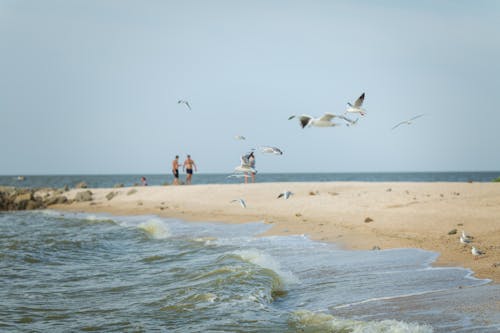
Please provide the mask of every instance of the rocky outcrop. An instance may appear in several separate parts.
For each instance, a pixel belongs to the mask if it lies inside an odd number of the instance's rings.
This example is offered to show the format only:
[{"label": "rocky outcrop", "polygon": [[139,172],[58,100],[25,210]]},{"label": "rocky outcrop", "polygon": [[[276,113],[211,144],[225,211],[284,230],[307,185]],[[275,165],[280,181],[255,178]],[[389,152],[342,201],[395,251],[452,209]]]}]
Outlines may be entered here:
[{"label": "rocky outcrop", "polygon": [[89,190],[86,191],[78,192],[75,197],[75,201],[79,202],[92,201],[92,192]]},{"label": "rocky outcrop", "polygon": [[63,204],[70,203],[66,196],[61,195],[62,190],[46,188],[42,189],[19,188],[9,187],[0,187],[0,211],[8,211],[25,210],[42,209],[55,204]]}]

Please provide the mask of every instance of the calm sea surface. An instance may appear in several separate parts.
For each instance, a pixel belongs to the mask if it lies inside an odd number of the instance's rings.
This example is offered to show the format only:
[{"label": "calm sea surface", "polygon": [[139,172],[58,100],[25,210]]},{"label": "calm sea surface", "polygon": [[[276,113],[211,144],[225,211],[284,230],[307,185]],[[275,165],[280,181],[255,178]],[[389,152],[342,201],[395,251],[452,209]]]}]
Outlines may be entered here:
[{"label": "calm sea surface", "polygon": [[[496,172],[428,172],[406,173],[261,173],[257,174],[257,182],[312,182],[345,181],[392,182],[470,182],[490,182],[500,176],[500,171]],[[91,187],[112,187],[117,184],[122,184],[129,186],[140,183],[141,176],[146,176],[149,185],[162,185],[166,183],[172,184],[173,178],[171,174],[146,175],[52,175],[26,176],[23,181],[18,180],[18,175],[0,176],[0,185],[24,187],[63,187],[68,184],[69,188],[84,180]],[[193,184],[219,184],[243,182],[243,178],[234,178],[226,174],[195,174],[193,178]],[[185,180],[185,175],[181,174],[180,180]]]},{"label": "calm sea surface", "polygon": [[[180,220],[148,216],[126,217],[71,213],[44,210],[38,211],[0,213],[0,332],[70,332],[77,331],[108,332],[412,332],[500,332],[499,286],[473,277],[472,272],[461,268],[434,268],[430,266],[439,254],[415,249],[400,249],[376,251],[345,251],[332,244],[311,241],[305,236],[259,237],[269,226],[259,222],[237,225],[210,223],[186,223]],[[258,182],[299,181],[491,181],[500,173],[473,173],[323,174],[258,174]],[[141,175],[26,176],[23,182],[12,176],[0,176],[0,185],[40,187],[60,187],[84,181],[91,187],[111,187],[120,182],[127,186],[138,183]],[[199,184],[239,182],[225,175],[195,174],[194,182]],[[171,176],[146,175],[151,186],[171,181]]]}]

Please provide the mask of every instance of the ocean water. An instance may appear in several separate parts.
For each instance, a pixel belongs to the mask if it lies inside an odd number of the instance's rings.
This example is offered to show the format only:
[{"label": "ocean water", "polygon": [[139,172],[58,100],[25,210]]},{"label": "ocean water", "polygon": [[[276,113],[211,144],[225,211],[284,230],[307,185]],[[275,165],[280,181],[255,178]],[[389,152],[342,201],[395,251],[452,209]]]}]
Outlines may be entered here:
[{"label": "ocean water", "polygon": [[[390,173],[257,173],[257,182],[317,182],[340,181],[395,182],[490,182],[500,176],[500,171],[493,171],[489,172],[412,172]],[[0,176],[0,185],[23,187],[55,187],[60,188],[65,186],[74,187],[78,182],[85,181],[89,187],[98,188],[96,187],[107,188],[112,187],[117,184],[122,184],[129,186],[140,183],[141,176],[146,176],[149,185],[162,185],[166,183],[171,184],[173,180],[172,174],[135,175],[41,175],[25,176],[23,181],[18,180],[18,175]],[[240,183],[245,181],[241,178],[228,177],[230,174],[194,174],[193,179],[193,184],[213,184]],[[181,180],[185,180],[185,175],[181,174]]]},{"label": "ocean water", "polygon": [[0,332],[57,332],[80,331],[105,332],[418,332],[498,332],[500,328],[498,305],[499,287],[472,276],[470,271],[462,268],[432,268],[431,264],[439,254],[415,249],[400,249],[376,251],[345,251],[332,244],[311,241],[306,235],[259,237],[270,226],[259,222],[237,225],[210,223],[186,223],[182,221],[154,216],[135,216],[123,217],[61,212],[45,210],[0,213]]}]

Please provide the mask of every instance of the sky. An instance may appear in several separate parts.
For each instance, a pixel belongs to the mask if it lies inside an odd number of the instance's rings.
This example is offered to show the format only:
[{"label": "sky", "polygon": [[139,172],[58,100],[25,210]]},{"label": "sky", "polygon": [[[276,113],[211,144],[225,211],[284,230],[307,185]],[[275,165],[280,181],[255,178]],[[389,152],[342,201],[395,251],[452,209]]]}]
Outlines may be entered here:
[{"label": "sky", "polygon": [[[259,172],[345,172],[500,171],[500,109],[496,100],[500,86],[500,1],[347,1],[215,0],[211,1],[47,0],[0,0],[0,174],[141,174],[170,173],[172,160],[177,153],[182,160],[190,153],[202,173],[231,173],[242,154],[256,147],[256,167]],[[306,114],[317,117],[327,112],[341,114],[363,91],[367,95],[363,104],[368,113],[353,127],[301,128],[296,119],[288,120],[288,116]],[[285,153],[281,156],[265,155],[257,150],[264,145],[277,146]],[[394,125],[418,114],[425,114],[411,125],[391,130]],[[191,103],[192,111],[176,102],[184,98]],[[235,135],[244,135],[248,140],[234,140]]]}]

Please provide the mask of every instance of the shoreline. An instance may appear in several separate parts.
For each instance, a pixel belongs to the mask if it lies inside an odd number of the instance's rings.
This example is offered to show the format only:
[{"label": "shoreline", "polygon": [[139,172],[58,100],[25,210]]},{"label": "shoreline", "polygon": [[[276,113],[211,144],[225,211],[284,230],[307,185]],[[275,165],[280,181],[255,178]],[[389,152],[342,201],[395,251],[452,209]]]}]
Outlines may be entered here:
[{"label": "shoreline", "polygon": [[[490,279],[496,283],[500,282],[500,211],[500,184],[490,183],[459,183],[387,182],[382,183],[364,182],[317,182],[313,183],[274,183],[207,185],[74,189],[64,193],[69,200],[74,199],[79,192],[92,191],[92,200],[52,205],[48,208],[64,211],[80,211],[90,213],[107,213],[115,215],[158,215],[164,217],[178,218],[188,222],[207,222],[240,223],[261,221],[272,226],[264,235],[284,235],[305,234],[313,240],[333,242],[347,249],[360,250],[403,248],[417,248],[437,252],[439,256],[432,266],[457,266],[473,270],[473,277]],[[477,259],[473,258],[470,245],[463,245],[458,241],[462,229],[474,237],[472,245],[487,253]],[[285,189],[295,193],[287,200],[276,198]],[[246,200],[247,208],[242,208],[239,203],[230,201],[239,198]],[[447,234],[456,228],[457,234]]]}]

